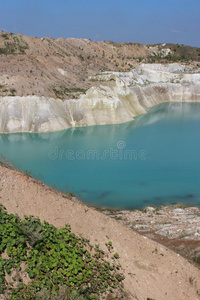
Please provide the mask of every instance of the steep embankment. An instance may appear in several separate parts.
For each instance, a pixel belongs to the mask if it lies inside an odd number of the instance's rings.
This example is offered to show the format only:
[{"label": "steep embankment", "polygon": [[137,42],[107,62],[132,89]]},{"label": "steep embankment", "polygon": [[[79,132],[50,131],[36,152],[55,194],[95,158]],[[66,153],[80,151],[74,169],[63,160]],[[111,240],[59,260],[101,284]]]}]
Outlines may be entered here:
[{"label": "steep embankment", "polygon": [[164,65],[158,64],[143,64],[129,72],[105,72],[90,78],[94,86],[89,89],[85,94],[81,94],[77,99],[70,99],[63,101],[59,99],[31,96],[21,97],[17,96],[9,97],[1,97],[0,102],[1,117],[0,120],[0,132],[47,132],[60,130],[75,126],[81,126],[122,123],[132,120],[136,116],[146,112],[146,109],[152,106],[163,102],[180,101],[200,101],[200,69],[195,69],[177,64]]},{"label": "steep embankment", "polygon": [[71,224],[73,232],[84,237],[89,239],[93,245],[98,244],[106,251],[105,243],[111,240],[114,246],[113,252],[119,252],[120,258],[120,262],[124,271],[125,277],[125,288],[129,295],[130,299],[145,300],[149,297],[158,300],[186,300],[190,299],[195,300],[199,299],[200,289],[200,284],[198,280],[200,276],[200,270],[191,265],[187,261],[170,250],[136,233],[132,230],[124,227],[118,222],[102,214],[91,208],[76,201],[67,199],[57,192],[53,191],[48,187],[39,183],[23,174],[0,166],[0,192],[1,202],[7,207],[8,212],[17,213],[22,217],[24,215],[30,215],[39,216],[42,220],[46,220],[58,227],[62,227],[67,223]]}]

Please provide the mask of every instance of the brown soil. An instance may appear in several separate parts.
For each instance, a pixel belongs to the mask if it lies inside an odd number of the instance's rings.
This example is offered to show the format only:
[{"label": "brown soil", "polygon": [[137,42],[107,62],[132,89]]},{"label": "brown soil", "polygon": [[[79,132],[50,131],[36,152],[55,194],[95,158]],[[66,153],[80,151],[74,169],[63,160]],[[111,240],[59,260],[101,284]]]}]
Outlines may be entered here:
[{"label": "brown soil", "polygon": [[[89,80],[90,76],[94,75],[102,71],[128,71],[135,67],[140,63],[157,62],[161,63],[182,62],[187,63],[197,66],[200,59],[200,53],[198,48],[171,44],[149,45],[134,43],[115,43],[107,41],[98,42],[96,43],[86,39],[75,39],[71,38],[65,39],[61,38],[55,39],[47,37],[43,38],[30,37],[19,34],[6,33],[0,31],[0,96],[20,96],[33,95],[65,99],[78,98],[80,93],[92,86],[93,82]],[[154,48],[161,52],[164,48],[171,49],[170,57],[162,58],[154,53]]]},{"label": "brown soil", "polygon": [[53,224],[58,227],[62,227],[67,223],[71,224],[72,231],[78,235],[90,239],[92,244],[98,244],[105,250],[105,242],[112,241],[114,247],[113,251],[118,252],[120,256],[120,260],[125,276],[125,287],[130,299],[146,300],[148,297],[157,300],[195,300],[199,299],[200,289],[200,271],[183,258],[172,251],[124,226],[117,221],[79,202],[74,198],[71,200],[64,198],[62,194],[23,174],[17,171],[11,170],[1,166],[0,169],[0,202],[5,205],[9,212],[16,213],[22,217],[25,215],[34,215]]}]

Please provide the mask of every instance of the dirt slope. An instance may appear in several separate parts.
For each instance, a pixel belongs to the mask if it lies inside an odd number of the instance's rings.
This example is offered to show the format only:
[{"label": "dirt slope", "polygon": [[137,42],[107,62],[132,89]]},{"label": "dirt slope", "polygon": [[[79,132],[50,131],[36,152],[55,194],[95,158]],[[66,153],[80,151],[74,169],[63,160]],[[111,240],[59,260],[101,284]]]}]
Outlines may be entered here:
[{"label": "dirt slope", "polygon": [[199,299],[200,289],[200,270],[191,265],[187,261],[170,250],[140,235],[125,227],[115,220],[108,217],[87,206],[80,203],[75,200],[69,200],[65,198],[61,194],[38,182],[16,171],[0,167],[0,202],[7,207],[8,212],[16,213],[21,216],[31,214],[49,222],[59,227],[63,226],[67,223],[71,224],[73,232],[79,235],[82,235],[90,240],[92,244],[100,244],[105,250],[105,243],[112,240],[114,247],[114,252],[118,252],[120,256],[120,262],[123,268],[126,277],[125,282],[125,288],[129,295],[129,299],[145,300],[149,297],[156,300],[195,300]]}]

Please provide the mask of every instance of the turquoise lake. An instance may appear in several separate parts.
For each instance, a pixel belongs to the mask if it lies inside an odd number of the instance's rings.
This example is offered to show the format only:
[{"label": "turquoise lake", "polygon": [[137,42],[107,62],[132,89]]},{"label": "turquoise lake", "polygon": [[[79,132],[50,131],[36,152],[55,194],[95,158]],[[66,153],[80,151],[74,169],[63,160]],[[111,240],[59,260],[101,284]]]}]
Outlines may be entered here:
[{"label": "turquoise lake", "polygon": [[0,134],[0,154],[7,160],[11,162],[21,171],[28,170],[35,177],[65,193],[72,192],[85,202],[97,206],[127,209],[140,208],[149,205],[155,205],[179,203],[189,205],[200,205],[200,103],[163,103],[148,110],[147,114],[142,115],[130,122],[117,125],[109,125],[72,128],[62,131],[53,133],[31,134]]}]

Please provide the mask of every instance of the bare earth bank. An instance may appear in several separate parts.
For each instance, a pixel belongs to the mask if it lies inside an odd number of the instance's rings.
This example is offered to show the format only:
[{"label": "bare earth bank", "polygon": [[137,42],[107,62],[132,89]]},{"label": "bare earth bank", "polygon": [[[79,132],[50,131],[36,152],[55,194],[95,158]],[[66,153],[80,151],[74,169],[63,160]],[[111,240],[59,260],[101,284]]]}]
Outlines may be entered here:
[{"label": "bare earth bank", "polygon": [[163,245],[164,245],[185,257],[192,263],[200,267],[200,207],[189,207],[181,205],[173,205],[169,206],[164,206],[156,207],[148,206],[141,210],[120,210],[100,209],[104,214],[118,220],[122,224],[129,228],[131,228],[142,235],[154,240]]},{"label": "bare earth bank", "polygon": [[17,213],[19,216],[30,215],[38,216],[41,220],[45,220],[53,224],[58,227],[62,227],[67,223],[71,224],[72,230],[75,234],[84,236],[90,240],[92,244],[99,244],[102,248],[106,250],[105,243],[111,240],[114,246],[114,251],[119,253],[120,257],[120,261],[125,275],[125,288],[128,293],[130,299],[146,300],[149,297],[158,300],[194,300],[199,299],[200,289],[200,270],[196,268],[185,259],[169,249],[135,232],[130,228],[128,228],[116,220],[105,215],[79,202],[75,199],[69,200],[63,197],[61,193],[57,192],[37,181],[17,171],[11,170],[0,166],[0,202],[5,205],[9,213]]}]

